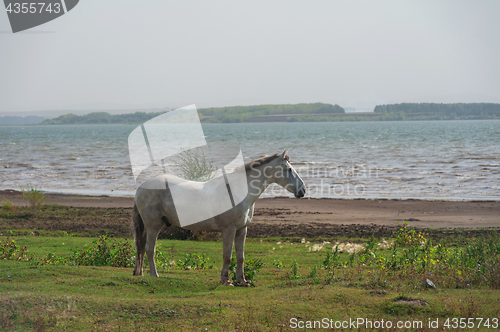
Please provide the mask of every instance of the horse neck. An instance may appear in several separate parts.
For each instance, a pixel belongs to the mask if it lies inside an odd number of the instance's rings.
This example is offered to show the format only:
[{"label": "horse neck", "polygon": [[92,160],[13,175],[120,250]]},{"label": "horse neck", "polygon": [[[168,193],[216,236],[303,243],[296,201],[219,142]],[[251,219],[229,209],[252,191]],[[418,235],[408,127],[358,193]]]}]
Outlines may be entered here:
[{"label": "horse neck", "polygon": [[[249,199],[252,204],[256,201],[269,185],[275,182],[274,177],[266,177],[264,174],[264,169],[267,167],[272,166],[268,164],[264,164],[254,168],[250,168],[247,172],[248,194]],[[266,173],[269,174],[274,174],[274,165],[272,171],[267,170]]]}]

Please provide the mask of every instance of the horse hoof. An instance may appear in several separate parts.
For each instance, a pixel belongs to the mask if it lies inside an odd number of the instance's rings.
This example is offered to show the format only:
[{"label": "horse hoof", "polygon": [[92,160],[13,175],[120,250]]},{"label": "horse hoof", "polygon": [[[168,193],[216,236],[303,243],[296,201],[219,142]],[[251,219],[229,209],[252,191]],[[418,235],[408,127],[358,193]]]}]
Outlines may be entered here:
[{"label": "horse hoof", "polygon": [[250,282],[246,281],[244,282],[240,282],[236,285],[239,287],[249,287],[251,286]]},{"label": "horse hoof", "polygon": [[232,283],[229,281],[223,281],[221,280],[220,282],[222,285],[229,286],[233,287],[234,286],[233,283]]}]

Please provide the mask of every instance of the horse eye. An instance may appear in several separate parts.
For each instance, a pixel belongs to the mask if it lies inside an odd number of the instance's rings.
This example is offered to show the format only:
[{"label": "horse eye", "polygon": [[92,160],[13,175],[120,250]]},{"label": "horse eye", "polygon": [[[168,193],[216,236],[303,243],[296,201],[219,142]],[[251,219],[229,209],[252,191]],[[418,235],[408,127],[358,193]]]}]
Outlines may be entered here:
[{"label": "horse eye", "polygon": [[290,168],[288,168],[288,172],[291,173],[292,173],[292,169]]}]

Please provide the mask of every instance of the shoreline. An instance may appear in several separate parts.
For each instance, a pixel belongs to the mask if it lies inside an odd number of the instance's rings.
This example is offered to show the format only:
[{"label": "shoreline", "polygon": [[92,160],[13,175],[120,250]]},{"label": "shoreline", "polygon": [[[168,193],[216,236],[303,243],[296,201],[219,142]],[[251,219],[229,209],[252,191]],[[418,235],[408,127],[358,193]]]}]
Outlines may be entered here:
[{"label": "shoreline", "polygon": [[[301,200],[330,200],[361,201],[365,200],[369,201],[373,200],[388,201],[411,201],[434,202],[480,202],[478,203],[496,202],[500,203],[500,196],[498,199],[480,198],[460,198],[452,199],[454,198],[429,197],[425,198],[411,197],[406,198],[404,197],[395,198],[381,197],[351,197],[353,198],[345,197],[306,197]],[[125,200],[134,198],[134,195],[112,194],[93,194],[73,192],[53,191],[49,191],[41,190],[46,197],[51,196],[71,196],[85,198],[83,197],[93,198],[97,197],[98,198],[123,199]],[[2,194],[9,195],[14,195],[17,200],[17,195],[21,196],[21,191],[12,189],[0,189],[0,199],[2,198]],[[260,197],[259,200],[276,199],[294,199],[293,197],[283,196],[276,196],[274,197]],[[53,204],[59,204],[58,202]]]},{"label": "shoreline", "polygon": [[[226,125],[235,124],[244,124],[249,123],[254,124],[271,123],[269,124],[282,123],[316,123],[320,122],[323,123],[352,122],[400,122],[423,121],[483,121],[500,120],[500,117],[494,118],[464,118],[442,119],[433,118],[431,119],[421,119],[417,118],[413,119],[380,119],[376,118],[376,115],[368,115],[353,113],[343,113],[342,117],[348,117],[346,120],[338,115],[336,120],[334,115],[332,119],[324,120],[307,120],[287,121],[289,120],[277,121],[272,120],[264,121],[254,121],[232,122],[201,122],[201,124],[222,124]],[[10,127],[11,126],[88,126],[101,125],[105,126],[122,125],[132,125],[137,126],[143,123],[77,123],[55,124],[31,123],[27,123],[25,124],[0,124],[0,126]],[[360,117],[364,119],[354,119],[351,117]]]},{"label": "shoreline", "polygon": [[[307,121],[303,121],[299,120],[295,121],[255,121],[233,122],[200,122],[203,124],[222,124],[226,125],[235,124],[244,124],[248,123],[257,124],[268,123],[272,124],[279,123],[316,123],[320,122],[324,123],[335,122],[400,122],[423,121],[483,121],[500,120],[500,118],[483,118],[465,119],[461,118],[447,119],[416,119],[394,120],[395,119],[387,120],[381,120],[371,117],[367,117],[367,120],[345,119],[329,120]],[[53,124],[31,123],[28,124],[0,124],[0,126],[81,126],[87,126],[101,125],[105,126],[122,125],[133,125],[137,126],[143,123],[81,123]],[[362,114],[358,115],[352,112],[352,116],[364,116]],[[348,112],[348,116],[351,116]]]},{"label": "shoreline", "polygon": [[[318,226],[325,225],[372,225],[397,226],[408,222],[409,226],[420,228],[500,228],[500,201],[463,201],[396,199],[357,199],[311,198],[299,199],[278,197],[280,198],[261,198],[256,203],[256,208],[252,224],[273,225],[280,224],[291,225],[314,224]],[[116,208],[131,209],[133,205],[133,196],[97,196],[66,194],[46,193],[45,204],[56,204],[79,208]],[[12,190],[2,190],[0,194],[0,201],[6,199],[17,205],[25,205],[21,192]]]}]

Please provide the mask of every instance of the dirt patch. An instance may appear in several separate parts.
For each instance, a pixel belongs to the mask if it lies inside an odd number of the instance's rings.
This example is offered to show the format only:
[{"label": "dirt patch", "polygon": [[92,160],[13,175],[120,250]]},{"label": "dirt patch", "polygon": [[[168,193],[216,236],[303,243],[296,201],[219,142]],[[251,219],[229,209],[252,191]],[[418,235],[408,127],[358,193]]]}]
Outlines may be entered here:
[{"label": "dirt patch", "polygon": [[9,231],[20,234],[41,234],[44,232],[52,232],[56,231],[65,232],[79,236],[96,236],[108,233],[110,236],[119,237],[131,237],[131,220],[132,208],[79,208],[67,206],[53,205],[44,205],[38,216],[34,216],[29,213],[9,214],[0,210],[0,234],[5,234]]},{"label": "dirt patch", "polygon": [[[310,222],[302,224],[288,224],[284,223],[266,224],[261,223],[249,224],[247,236],[251,237],[261,238],[278,237],[322,238],[342,237],[347,238],[369,238],[372,234],[377,238],[385,238],[393,236],[402,226],[390,226],[370,224],[343,224],[339,225],[331,224]],[[487,236],[492,232],[498,233],[500,229],[427,229],[415,228],[416,230],[426,232],[429,238],[436,240],[452,236],[456,237],[471,238],[482,236]]]},{"label": "dirt patch", "polygon": [[394,226],[379,226],[374,224],[368,225],[354,224],[356,225],[336,225],[312,222],[301,224],[288,224],[284,223],[268,224],[259,223],[251,224],[248,228],[247,236],[260,238],[279,237],[321,238],[342,237],[355,238],[367,238],[374,234],[374,236],[379,238],[392,236],[399,228]]},{"label": "dirt patch", "polygon": [[387,293],[388,292],[381,290],[377,290],[379,291],[372,291],[368,293],[371,295],[386,295]]},{"label": "dirt patch", "polygon": [[[51,232],[58,231],[79,236],[96,236],[108,233],[110,236],[130,238],[132,234],[130,228],[132,208],[101,208],[77,207],[57,205],[44,205],[38,218],[28,213],[10,214],[0,210],[0,234],[6,234],[9,230],[16,234],[41,234],[45,231]],[[254,219],[248,228],[248,238],[264,238],[279,237],[315,239],[320,238],[326,239],[337,238],[369,238],[372,234],[378,238],[385,238],[393,236],[401,226],[370,224],[336,224],[317,222],[307,222],[299,223],[287,222],[290,218],[300,213],[289,209],[281,208],[256,208]],[[498,229],[425,229],[430,238],[437,239],[453,236],[468,238],[480,236],[487,236],[490,231],[498,232]],[[272,222],[264,222],[258,219],[268,216],[274,218]],[[306,211],[301,214],[314,214],[310,211]]]},{"label": "dirt patch", "polygon": [[[500,207],[500,201],[449,201],[427,200],[345,199],[320,199],[266,198],[257,200],[255,212],[252,224],[261,223],[275,224],[273,223],[302,224],[316,222],[327,224],[341,225],[352,224],[396,226],[408,222],[409,226],[417,228],[452,229],[481,229],[492,228],[499,229]],[[44,203],[71,206],[77,208],[101,208],[116,209],[133,207],[134,197],[119,197],[54,194],[48,194]],[[0,201],[6,199],[18,206],[23,206],[25,203],[20,192],[11,190],[0,191]]]},{"label": "dirt patch", "polygon": [[305,214],[309,215],[326,214],[333,214],[333,212],[324,212],[302,211],[292,211],[291,209],[283,208],[259,208],[254,211],[254,216],[267,216],[288,215],[296,215]]},{"label": "dirt patch", "polygon": [[393,302],[401,304],[406,304],[414,306],[426,306],[429,304],[425,301],[420,299],[402,298],[400,298],[393,301]]}]

